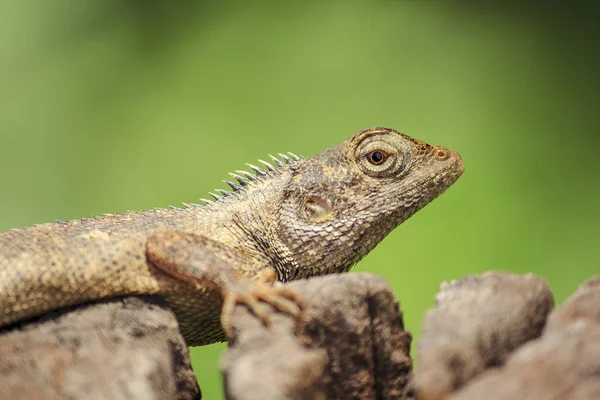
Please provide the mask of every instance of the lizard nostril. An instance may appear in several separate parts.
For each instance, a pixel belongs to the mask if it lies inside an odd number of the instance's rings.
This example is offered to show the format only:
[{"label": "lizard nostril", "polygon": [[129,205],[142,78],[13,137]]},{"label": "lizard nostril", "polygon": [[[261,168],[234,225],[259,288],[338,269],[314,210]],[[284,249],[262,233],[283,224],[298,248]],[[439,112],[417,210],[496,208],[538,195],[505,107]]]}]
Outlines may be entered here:
[{"label": "lizard nostril", "polygon": [[449,156],[448,152],[443,149],[438,149],[436,152],[436,157],[440,160],[445,160],[449,158]]}]

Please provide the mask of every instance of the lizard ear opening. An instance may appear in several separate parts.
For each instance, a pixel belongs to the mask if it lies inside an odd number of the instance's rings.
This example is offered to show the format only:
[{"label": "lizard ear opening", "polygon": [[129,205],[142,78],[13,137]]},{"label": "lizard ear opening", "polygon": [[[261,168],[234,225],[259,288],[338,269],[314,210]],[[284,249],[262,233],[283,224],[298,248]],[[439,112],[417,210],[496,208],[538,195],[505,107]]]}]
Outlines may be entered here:
[{"label": "lizard ear opening", "polygon": [[316,195],[312,195],[305,198],[302,204],[301,209],[301,213],[304,218],[310,221],[315,222],[319,222],[324,221],[329,219],[332,214],[331,201],[321,196]]}]

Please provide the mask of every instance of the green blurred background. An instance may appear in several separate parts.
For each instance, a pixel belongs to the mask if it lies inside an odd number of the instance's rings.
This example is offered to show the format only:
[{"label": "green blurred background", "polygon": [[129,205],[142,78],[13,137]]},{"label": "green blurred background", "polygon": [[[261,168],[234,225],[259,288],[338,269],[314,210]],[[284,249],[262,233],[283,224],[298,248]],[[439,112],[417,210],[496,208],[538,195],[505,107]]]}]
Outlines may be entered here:
[{"label": "green blurred background", "polygon": [[[405,313],[407,326],[419,338],[421,320],[441,281],[491,269],[539,273],[549,281],[559,303],[590,275],[599,272],[600,205],[599,110],[598,5],[573,5],[569,8],[534,2],[303,1],[203,2],[42,0],[0,3],[0,230],[49,221],[193,202],[217,186],[230,172],[271,153],[289,151],[310,156],[341,141],[362,128],[375,125],[390,126],[430,143],[448,147],[463,154],[467,173],[444,195],[394,232],[356,268],[383,276],[391,283]],[[226,347],[219,345],[192,349],[193,363],[206,399],[222,397],[216,360]]]}]

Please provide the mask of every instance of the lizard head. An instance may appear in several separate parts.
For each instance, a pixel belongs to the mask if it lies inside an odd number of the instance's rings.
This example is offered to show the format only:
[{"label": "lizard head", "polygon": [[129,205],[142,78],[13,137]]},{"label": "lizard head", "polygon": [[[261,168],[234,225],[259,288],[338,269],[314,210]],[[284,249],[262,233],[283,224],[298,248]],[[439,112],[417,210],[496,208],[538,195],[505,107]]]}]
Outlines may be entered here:
[{"label": "lizard head", "polygon": [[296,267],[287,279],[346,271],[362,258],[395,228],[442,193],[458,179],[463,172],[464,167],[461,157],[455,152],[414,139],[389,128],[373,127],[359,132],[346,141],[294,166],[292,177],[285,191],[277,225],[277,235],[294,256]]}]

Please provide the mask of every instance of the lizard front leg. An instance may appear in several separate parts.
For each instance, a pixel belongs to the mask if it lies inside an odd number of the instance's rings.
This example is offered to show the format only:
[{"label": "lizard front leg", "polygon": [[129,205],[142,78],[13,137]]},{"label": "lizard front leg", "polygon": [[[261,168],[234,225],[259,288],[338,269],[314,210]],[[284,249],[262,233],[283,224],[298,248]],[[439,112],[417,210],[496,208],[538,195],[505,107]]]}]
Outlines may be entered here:
[{"label": "lizard front leg", "polygon": [[244,304],[266,324],[270,323],[266,305],[297,318],[301,313],[300,302],[295,293],[287,288],[274,286],[275,276],[274,270],[267,268],[260,269],[254,278],[246,276],[243,271],[252,271],[252,261],[234,249],[201,235],[175,232],[165,232],[149,237],[146,246],[147,258],[153,265],[177,279],[188,283],[201,291],[211,290],[220,294],[224,300],[221,315],[221,324],[227,336],[231,336],[231,328],[230,317],[236,304]]}]

